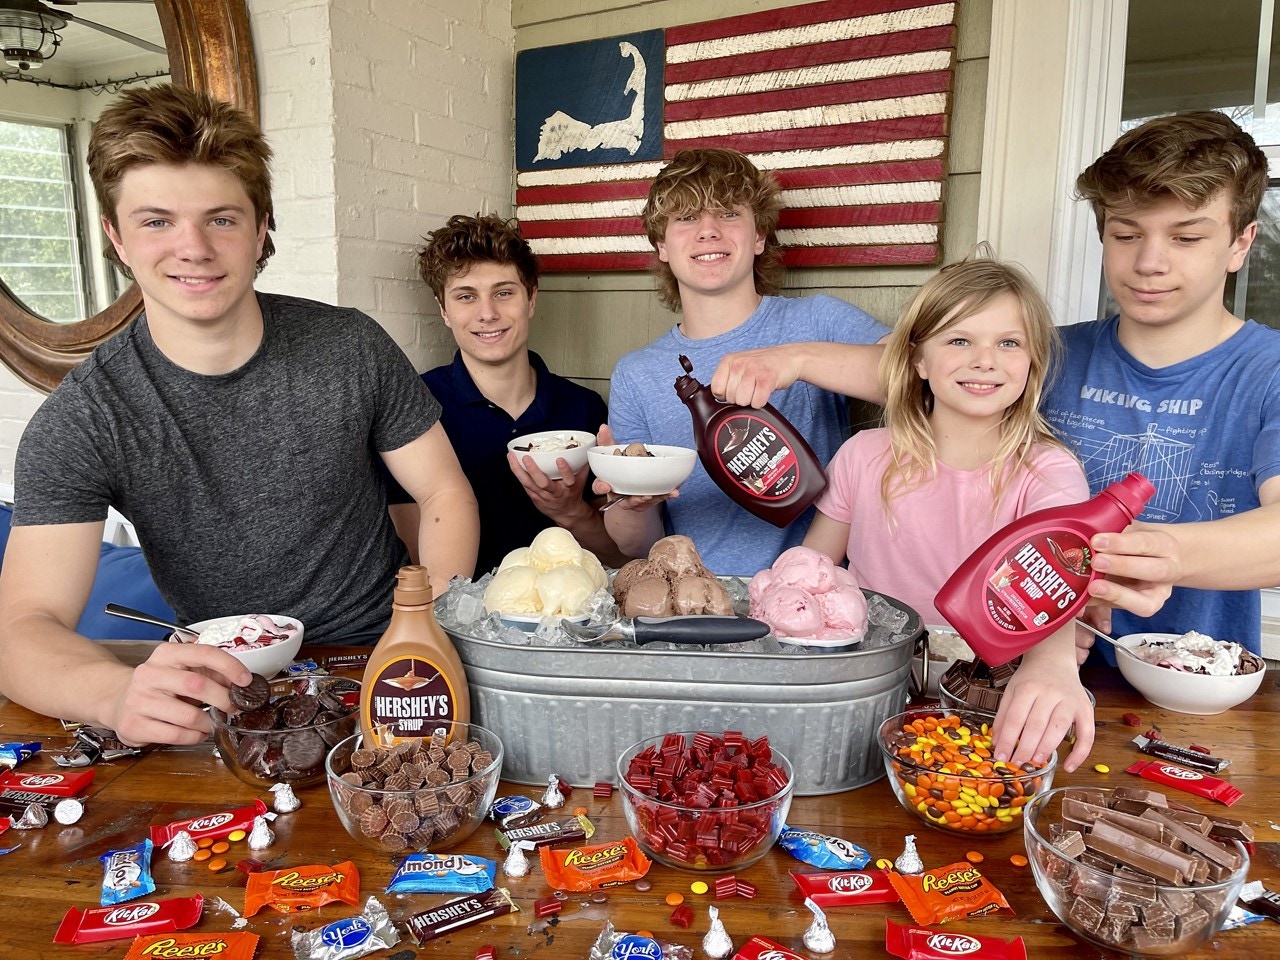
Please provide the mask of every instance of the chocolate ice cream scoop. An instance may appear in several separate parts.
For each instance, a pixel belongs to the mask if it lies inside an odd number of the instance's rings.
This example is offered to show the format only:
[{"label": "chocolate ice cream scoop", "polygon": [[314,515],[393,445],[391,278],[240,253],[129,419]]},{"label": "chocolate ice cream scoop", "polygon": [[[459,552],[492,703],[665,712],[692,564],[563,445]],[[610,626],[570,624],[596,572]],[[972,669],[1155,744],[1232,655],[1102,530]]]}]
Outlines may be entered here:
[{"label": "chocolate ice cream scoop", "polygon": [[663,538],[654,543],[648,554],[650,560],[670,579],[687,576],[699,576],[707,572],[692,541],[688,536],[672,535]]},{"label": "chocolate ice cream scoop", "polygon": [[708,574],[681,578],[672,584],[674,614],[699,614],[732,615],[733,609],[727,590],[718,580]]},{"label": "chocolate ice cream scoop", "polygon": [[673,608],[670,583],[664,578],[655,576],[646,576],[634,582],[629,589],[621,606],[622,615],[629,617],[667,617],[673,615]]}]

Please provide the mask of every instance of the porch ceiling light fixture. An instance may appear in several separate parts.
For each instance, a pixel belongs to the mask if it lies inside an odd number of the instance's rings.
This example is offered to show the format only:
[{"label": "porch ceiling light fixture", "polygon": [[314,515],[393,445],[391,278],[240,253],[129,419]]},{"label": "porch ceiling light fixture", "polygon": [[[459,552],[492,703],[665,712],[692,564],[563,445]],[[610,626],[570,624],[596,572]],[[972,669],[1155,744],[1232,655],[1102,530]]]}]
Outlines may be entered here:
[{"label": "porch ceiling light fixture", "polygon": [[67,20],[36,0],[0,0],[0,52],[6,65],[24,71],[39,67],[55,53],[61,41],[58,31],[66,27]]}]

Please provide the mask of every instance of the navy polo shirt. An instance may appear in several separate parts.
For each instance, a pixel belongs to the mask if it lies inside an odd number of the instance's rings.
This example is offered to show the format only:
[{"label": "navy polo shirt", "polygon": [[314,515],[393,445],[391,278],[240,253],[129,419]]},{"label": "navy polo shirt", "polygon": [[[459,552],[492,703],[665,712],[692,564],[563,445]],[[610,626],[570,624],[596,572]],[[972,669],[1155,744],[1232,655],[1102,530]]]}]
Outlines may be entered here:
[{"label": "navy polo shirt", "polygon": [[[584,430],[595,434],[607,420],[607,404],[596,392],[550,372],[541,358],[530,350],[528,357],[537,377],[534,400],[520,417],[513,419],[507,412],[484,397],[475,385],[458,351],[452,363],[428,371],[421,377],[442,407],[441,421],[479,503],[480,537],[476,576],[492,570],[510,550],[529,545],[536,534],[555,523],[537,510],[506,462],[507,443],[518,436],[547,430]],[[387,474],[389,503],[408,503],[411,497]],[[584,489],[584,496],[592,497],[589,483]]]}]

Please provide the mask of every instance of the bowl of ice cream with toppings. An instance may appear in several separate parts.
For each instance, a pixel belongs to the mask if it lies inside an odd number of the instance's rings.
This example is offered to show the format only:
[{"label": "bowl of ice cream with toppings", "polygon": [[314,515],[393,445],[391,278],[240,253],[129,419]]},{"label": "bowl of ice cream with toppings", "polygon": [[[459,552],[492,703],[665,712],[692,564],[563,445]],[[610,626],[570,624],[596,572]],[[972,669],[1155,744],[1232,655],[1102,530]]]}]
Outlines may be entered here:
[{"label": "bowl of ice cream with toppings", "polygon": [[609,483],[613,493],[620,496],[660,496],[678,487],[693,471],[697,455],[693,449],[678,446],[636,443],[595,446],[588,451],[588,459],[595,476]]},{"label": "bowl of ice cream with toppings", "polygon": [[214,646],[224,650],[239,660],[253,673],[271,679],[293,661],[301,645],[304,632],[303,624],[295,618],[277,614],[254,614],[243,616],[229,616],[200,621],[189,625],[189,629],[199,633],[196,643]]},{"label": "bowl of ice cream with toppings", "polygon": [[586,608],[591,595],[607,586],[608,578],[600,562],[592,552],[582,548],[568,531],[559,527],[551,527],[539,533],[527,548],[517,548],[503,559],[484,593],[483,600],[486,611],[497,614],[505,622],[532,633],[543,620],[569,619],[578,622],[587,622]]},{"label": "bowl of ice cream with toppings", "polygon": [[750,616],[768,623],[780,643],[835,651],[858,644],[866,632],[868,620],[868,602],[853,573],[835,563],[826,555],[807,547],[799,546],[784,551],[768,570],[759,571],[749,584]]},{"label": "bowl of ice cream with toppings", "polygon": [[516,453],[521,462],[527,457],[550,479],[561,479],[562,475],[557,462],[562,459],[568,463],[571,471],[575,473],[587,463],[589,450],[596,445],[595,436],[587,431],[560,430],[534,433],[515,438],[507,444],[507,450]]},{"label": "bowl of ice cream with toppings", "polygon": [[1198,715],[1212,715],[1221,713],[1245,701],[1257,691],[1265,674],[1265,663],[1238,643],[1223,641],[1193,631],[1187,634],[1139,633],[1120,637],[1116,641],[1134,653],[1134,657],[1117,653],[1116,663],[1125,679],[1151,703],[1177,712]]}]

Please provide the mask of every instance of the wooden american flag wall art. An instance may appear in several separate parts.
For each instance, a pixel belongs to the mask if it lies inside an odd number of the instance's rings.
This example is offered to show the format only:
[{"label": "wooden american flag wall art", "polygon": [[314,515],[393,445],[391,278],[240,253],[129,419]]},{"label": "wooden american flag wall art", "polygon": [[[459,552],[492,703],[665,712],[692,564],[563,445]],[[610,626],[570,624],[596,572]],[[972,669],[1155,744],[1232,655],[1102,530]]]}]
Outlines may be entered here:
[{"label": "wooden american flag wall art", "polygon": [[516,63],[516,216],[544,271],[646,270],[653,254],[639,218],[650,183],[668,159],[684,147],[720,146],[741,150],[780,181],[785,205],[777,232],[789,267],[939,263],[954,59],[956,3],[928,3],[921,0],[828,0],[730,18],[519,52]]}]

